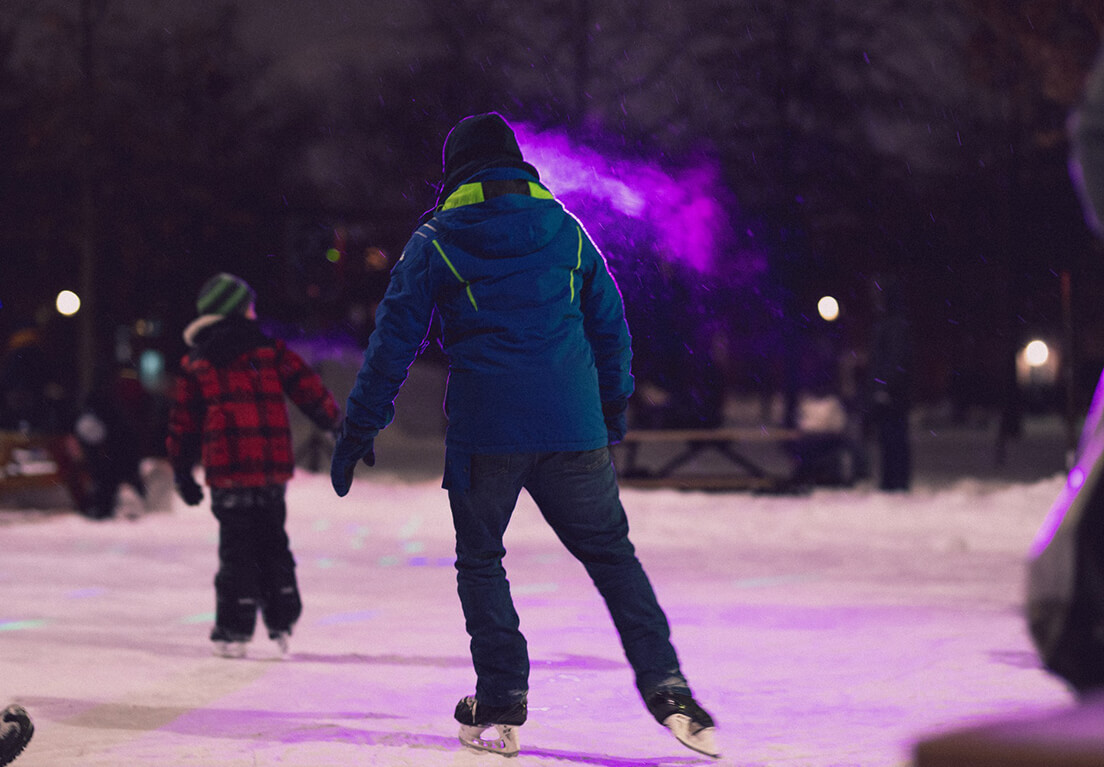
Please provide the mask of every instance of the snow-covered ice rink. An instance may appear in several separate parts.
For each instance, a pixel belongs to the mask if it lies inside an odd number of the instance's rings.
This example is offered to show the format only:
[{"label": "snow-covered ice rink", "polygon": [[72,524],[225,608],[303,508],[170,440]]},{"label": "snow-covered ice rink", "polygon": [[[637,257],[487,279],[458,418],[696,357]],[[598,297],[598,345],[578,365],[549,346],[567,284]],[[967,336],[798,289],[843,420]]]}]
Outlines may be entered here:
[{"label": "snow-covered ice rink", "polygon": [[[1064,480],[1058,473],[1022,481],[991,479],[920,480],[909,494],[882,495],[868,485],[788,497],[623,489],[634,542],[672,624],[673,638],[695,693],[716,718],[724,756],[718,763],[684,749],[644,711],[603,604],[581,568],[560,546],[525,495],[508,533],[506,566],[532,657],[530,720],[522,729],[518,767],[581,765],[621,767],[704,764],[822,767],[907,765],[917,739],[965,725],[1070,706],[1072,699],[1062,683],[1040,669],[1021,614],[1025,552]],[[217,527],[207,507],[173,506],[138,518],[91,522],[71,513],[0,511],[0,704],[19,701],[29,709],[38,729],[19,767],[343,765],[503,765],[499,756],[468,752],[457,741],[452,707],[475,687],[454,582],[452,532],[446,497],[436,478],[395,474],[386,468],[387,445],[381,445],[381,470],[361,472],[348,498],[335,498],[326,475],[300,472],[289,487],[289,526],[305,607],[288,659],[275,660],[275,646],[259,635],[245,660],[213,658],[206,636],[212,621]],[[954,462],[944,444],[928,452],[930,463]]]}]

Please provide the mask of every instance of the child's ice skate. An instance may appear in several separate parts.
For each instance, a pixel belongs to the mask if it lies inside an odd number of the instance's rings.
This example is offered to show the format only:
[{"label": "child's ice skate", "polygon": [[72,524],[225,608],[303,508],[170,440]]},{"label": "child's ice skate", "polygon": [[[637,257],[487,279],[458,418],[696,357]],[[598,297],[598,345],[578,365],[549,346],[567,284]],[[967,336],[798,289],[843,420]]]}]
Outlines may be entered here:
[{"label": "child's ice skate", "polygon": [[[481,706],[474,697],[469,696],[460,700],[456,707],[454,716],[460,724],[459,739],[466,746],[473,749],[494,753],[507,757],[516,757],[519,752],[518,727],[527,720],[527,705],[525,700],[505,706]],[[497,733],[498,738],[484,738],[482,733],[493,726]]]},{"label": "child's ice skate", "polygon": [[6,765],[16,758],[24,749],[31,739],[34,732],[34,726],[27,712],[21,705],[11,704],[0,711],[0,765]]},{"label": "child's ice skate", "polygon": [[270,637],[276,644],[278,652],[278,657],[281,659],[287,658],[290,652],[290,630],[284,631],[276,631],[270,633]]},{"label": "child's ice skate", "polygon": [[225,658],[238,659],[245,657],[249,638],[241,635],[233,635],[223,628],[217,626],[211,630],[210,637],[214,655]]},{"label": "child's ice skate", "polygon": [[247,643],[243,641],[235,641],[213,640],[213,654],[220,657],[234,659],[245,658],[247,651]]},{"label": "child's ice skate", "polygon": [[663,689],[648,696],[646,703],[648,709],[659,723],[668,728],[682,744],[693,750],[714,758],[719,758],[720,753],[715,741],[715,727],[712,718],[689,694],[675,693]]}]

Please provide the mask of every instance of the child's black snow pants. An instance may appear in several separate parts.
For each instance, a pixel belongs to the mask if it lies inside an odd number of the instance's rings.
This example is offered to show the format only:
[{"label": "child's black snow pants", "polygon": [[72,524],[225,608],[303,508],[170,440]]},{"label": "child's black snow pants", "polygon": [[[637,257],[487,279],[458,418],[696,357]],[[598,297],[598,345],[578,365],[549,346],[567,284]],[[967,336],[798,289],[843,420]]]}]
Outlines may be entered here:
[{"label": "child's black snow pants", "polygon": [[220,567],[215,577],[216,605],[215,625],[211,635],[212,640],[246,641],[252,638],[259,609],[270,637],[290,631],[300,615],[302,608],[295,572],[295,563],[284,526],[286,520],[285,487],[280,485],[259,488],[211,489],[211,508],[220,525],[219,554]]}]

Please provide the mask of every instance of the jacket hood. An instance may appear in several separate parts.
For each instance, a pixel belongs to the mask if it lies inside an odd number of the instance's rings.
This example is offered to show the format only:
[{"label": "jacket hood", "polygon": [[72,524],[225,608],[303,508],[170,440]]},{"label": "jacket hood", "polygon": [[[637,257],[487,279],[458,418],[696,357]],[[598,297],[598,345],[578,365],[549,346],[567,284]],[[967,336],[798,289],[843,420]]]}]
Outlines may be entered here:
[{"label": "jacket hood", "polygon": [[537,181],[536,176],[511,168],[491,168],[476,174],[467,183],[516,179],[531,182],[546,193],[548,197],[537,197],[518,194],[508,194],[491,198],[477,205],[469,204],[438,212],[435,218],[443,224],[444,239],[476,257],[493,258],[523,256],[546,247],[562,228],[568,215],[559,202]]},{"label": "jacket hood", "polygon": [[206,359],[216,366],[225,365],[245,352],[272,344],[272,340],[262,332],[256,322],[239,315],[203,315],[188,326],[184,333],[184,339],[191,348],[189,355],[194,359]]},{"label": "jacket hood", "polygon": [[465,181],[481,171],[493,168],[512,168],[519,169],[538,177],[537,170],[524,160],[512,128],[498,113],[491,112],[469,116],[457,123],[450,131],[445,140],[442,151],[442,182],[435,207],[439,208],[452,192]]}]

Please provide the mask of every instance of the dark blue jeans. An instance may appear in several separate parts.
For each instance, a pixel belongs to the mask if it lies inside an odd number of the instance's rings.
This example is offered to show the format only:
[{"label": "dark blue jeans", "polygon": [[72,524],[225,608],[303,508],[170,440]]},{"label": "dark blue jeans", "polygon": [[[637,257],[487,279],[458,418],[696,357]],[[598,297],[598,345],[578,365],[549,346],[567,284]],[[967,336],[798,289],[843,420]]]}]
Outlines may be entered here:
[{"label": "dark blue jeans", "polygon": [[616,476],[607,447],[593,451],[449,456],[450,463],[469,462],[467,481],[448,487],[456,535],[457,582],[477,678],[476,697],[483,705],[502,706],[524,698],[528,690],[529,657],[502,563],[505,552],[502,539],[522,488],[526,489],[560,540],[584,566],[607,605],[642,696],[659,689],[688,692],[670,637],[669,625],[628,537],[628,522],[619,498]]}]

